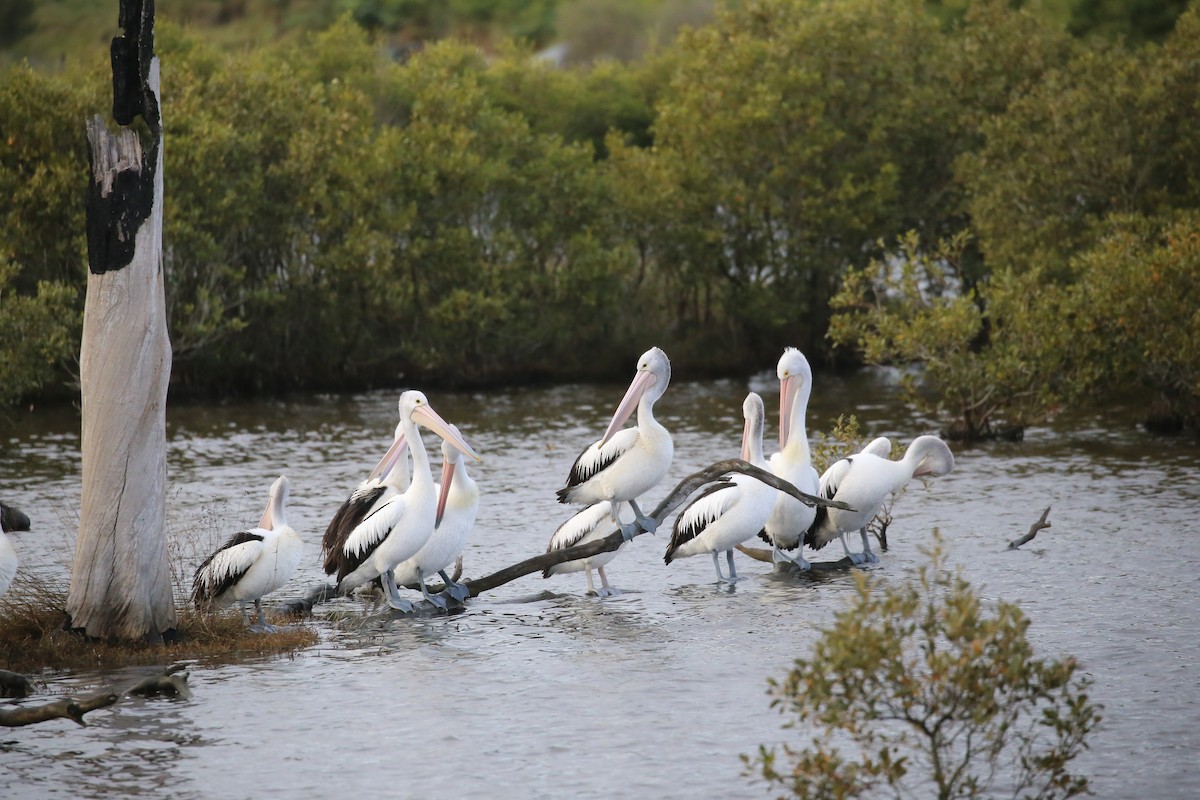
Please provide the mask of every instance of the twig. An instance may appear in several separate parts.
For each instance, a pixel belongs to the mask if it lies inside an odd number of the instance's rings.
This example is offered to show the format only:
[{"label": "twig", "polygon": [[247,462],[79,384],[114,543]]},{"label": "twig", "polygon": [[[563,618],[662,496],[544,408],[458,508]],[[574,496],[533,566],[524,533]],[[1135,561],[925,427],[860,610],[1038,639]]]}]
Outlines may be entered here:
[{"label": "twig", "polygon": [[1034,539],[1039,531],[1044,528],[1048,528],[1053,526],[1047,520],[1051,507],[1048,505],[1039,518],[1030,528],[1027,534],[1015,540],[1009,542],[1007,549],[1014,550]]}]

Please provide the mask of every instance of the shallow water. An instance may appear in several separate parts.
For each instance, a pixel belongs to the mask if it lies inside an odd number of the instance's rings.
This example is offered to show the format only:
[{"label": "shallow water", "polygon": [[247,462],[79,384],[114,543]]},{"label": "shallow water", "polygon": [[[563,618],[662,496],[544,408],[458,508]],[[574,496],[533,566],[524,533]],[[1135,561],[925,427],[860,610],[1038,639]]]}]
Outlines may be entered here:
[{"label": "shallow water", "polygon": [[[89,715],[89,728],[60,720],[2,734],[1,797],[312,798],[379,792],[405,798],[440,793],[551,797],[650,796],[671,797],[764,796],[764,787],[743,776],[739,756],[765,744],[803,740],[769,704],[765,682],[804,655],[854,588],[849,573],[798,579],[770,575],[766,566],[739,555],[737,588],[717,588],[707,556],[662,565],[666,535],[636,539],[609,567],[610,579],[625,592],[614,598],[585,597],[583,575],[529,576],[474,599],[460,615],[403,618],[356,597],[319,606],[312,621],[322,641],[295,656],[219,665],[191,665],[192,700],[133,700]],[[1104,709],[1104,723],[1077,764],[1101,797],[1177,798],[1200,786],[1200,646],[1195,511],[1200,505],[1200,449],[1195,442],[1153,438],[1121,418],[1078,417],[1029,431],[1025,442],[956,450],[957,470],[924,489],[916,482],[895,505],[891,544],[874,573],[899,579],[925,560],[917,548],[940,528],[955,562],[989,599],[1017,601],[1032,620],[1030,637],[1040,656],[1077,655]],[[285,472],[294,484],[289,519],[308,544],[300,576],[270,600],[280,602],[321,581],[318,542],[331,513],[380,456],[395,425],[395,391],[169,408],[169,526],[186,574],[225,535],[257,522],[273,477]],[[429,396],[485,458],[471,470],[484,492],[476,531],[465,555],[467,576],[480,576],[543,551],[553,529],[571,513],[553,499],[577,451],[601,432],[624,386],[579,386]],[[24,417],[0,431],[0,496],[33,517],[36,531],[14,537],[24,570],[66,577],[79,504],[78,419],[66,409]],[[657,410],[677,442],[673,471],[646,504],[651,508],[678,479],[716,459],[737,455],[744,381],[675,382]],[[869,433],[908,440],[930,428],[898,402],[887,372],[821,381],[809,415],[809,431],[827,430],[839,411],[856,412]],[[44,676],[51,694],[125,683],[149,669]],[[766,372],[750,382],[769,407],[768,453],[776,432],[777,383]],[[1051,527],[1018,553],[1004,550],[1052,502]]]}]

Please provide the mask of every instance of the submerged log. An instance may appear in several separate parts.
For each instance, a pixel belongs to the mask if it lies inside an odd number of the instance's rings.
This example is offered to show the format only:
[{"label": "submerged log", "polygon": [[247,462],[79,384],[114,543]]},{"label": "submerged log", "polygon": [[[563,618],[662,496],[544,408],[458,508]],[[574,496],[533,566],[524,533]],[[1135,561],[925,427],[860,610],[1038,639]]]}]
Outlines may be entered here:
[{"label": "submerged log", "polygon": [[0,707],[0,727],[16,727],[34,724],[54,719],[67,718],[82,726],[86,726],[84,715],[94,710],[114,705],[120,698],[119,694],[108,692],[80,700],[73,698],[60,698],[47,703],[35,706]]},{"label": "submerged log", "polygon": [[[753,559],[766,563],[773,564],[775,572],[784,573],[803,574],[807,571],[802,570],[797,566],[787,563],[780,564],[774,562],[772,550],[742,545],[737,545],[736,549],[743,554]],[[809,561],[811,572],[832,572],[848,570],[855,566],[850,558],[845,556],[835,561]]]},{"label": "submerged log", "polygon": [[1041,529],[1052,527],[1051,523],[1047,521],[1051,506],[1047,506],[1037,521],[1032,524],[1028,532],[1023,536],[1008,543],[1007,550],[1014,550],[1034,539]]},{"label": "submerged log", "polygon": [[88,281],[80,359],[82,419],[82,492],[79,530],[66,609],[70,626],[99,639],[159,642],[177,626],[165,532],[166,445],[165,407],[171,360],[166,320],[162,254],[163,180],[162,125],[159,108],[159,66],[153,52],[153,1],[121,0],[119,22],[125,33],[113,40],[111,54],[114,92],[113,115],[122,127],[113,134],[98,115],[87,122],[92,175],[87,198]]},{"label": "submerged log", "polygon": [[190,698],[192,694],[187,682],[190,675],[186,672],[179,674],[186,667],[181,664],[176,664],[157,674],[147,677],[129,687],[124,693],[148,697],[155,696],[160,694],[183,699]]}]

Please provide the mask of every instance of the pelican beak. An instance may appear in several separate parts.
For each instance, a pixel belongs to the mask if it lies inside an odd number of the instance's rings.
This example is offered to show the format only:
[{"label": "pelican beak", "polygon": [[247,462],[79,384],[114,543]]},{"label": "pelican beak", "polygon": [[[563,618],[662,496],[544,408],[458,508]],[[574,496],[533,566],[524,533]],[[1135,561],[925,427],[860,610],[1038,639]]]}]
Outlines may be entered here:
[{"label": "pelican beak", "polygon": [[636,408],[641,397],[656,378],[652,372],[648,371],[639,371],[629,386],[599,444],[601,448],[619,430]]},{"label": "pelican beak", "polygon": [[753,431],[753,426],[750,419],[746,419],[744,423],[740,458],[745,461],[749,462],[751,457],[750,450],[750,444]]},{"label": "pelican beak", "polygon": [[459,433],[455,430],[429,405],[421,405],[414,410],[412,416],[414,422],[427,428],[435,433],[462,453],[478,461],[482,461],[481,457],[477,454]]},{"label": "pelican beak", "polygon": [[274,510],[277,505],[281,505],[286,499],[286,495],[288,484],[287,480],[284,476],[280,476],[272,485],[267,505],[261,518],[258,527],[265,530],[273,530],[274,524]]},{"label": "pelican beak", "polygon": [[785,448],[789,437],[791,424],[791,412],[795,396],[798,389],[798,376],[793,375],[780,380],[780,418],[779,429],[780,451]]},{"label": "pelican beak", "polygon": [[399,435],[395,439],[383,457],[369,475],[368,480],[378,480],[387,476],[403,456],[407,447],[407,441],[403,435]]},{"label": "pelican beak", "polygon": [[264,530],[273,530],[273,510],[274,498],[272,497],[268,502],[267,506],[259,522],[258,527]]},{"label": "pelican beak", "polygon": [[439,525],[443,518],[448,497],[455,472],[455,464],[449,459],[445,459],[443,462],[441,482],[441,488],[436,509],[435,528]]}]

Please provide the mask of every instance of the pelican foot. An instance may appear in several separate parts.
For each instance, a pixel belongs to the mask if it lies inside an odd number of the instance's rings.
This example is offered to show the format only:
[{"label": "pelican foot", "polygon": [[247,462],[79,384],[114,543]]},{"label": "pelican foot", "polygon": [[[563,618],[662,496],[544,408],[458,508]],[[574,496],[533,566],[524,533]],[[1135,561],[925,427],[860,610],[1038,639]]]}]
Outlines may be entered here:
[{"label": "pelican foot", "polygon": [[448,603],[446,598],[440,593],[436,595],[427,595],[425,599],[432,605],[438,609],[444,612],[448,610]]},{"label": "pelican foot", "polygon": [[265,623],[256,623],[247,628],[250,632],[262,634],[270,634],[279,633],[279,627],[263,622]]},{"label": "pelican foot", "polygon": [[863,555],[865,556],[864,561],[870,563],[879,563],[879,559],[877,555],[872,552],[868,552]]},{"label": "pelican foot", "polygon": [[860,553],[849,552],[847,554],[853,565],[860,565],[867,561],[866,557]]},{"label": "pelican foot", "polygon": [[447,587],[445,592],[456,601],[463,604],[470,596],[470,590],[463,583],[451,582]]},{"label": "pelican foot", "polygon": [[630,523],[618,523],[622,534],[623,541],[631,541],[641,529],[638,524]]},{"label": "pelican foot", "polygon": [[622,594],[621,590],[611,587],[605,587],[596,591],[596,596],[601,597],[614,597]]}]

